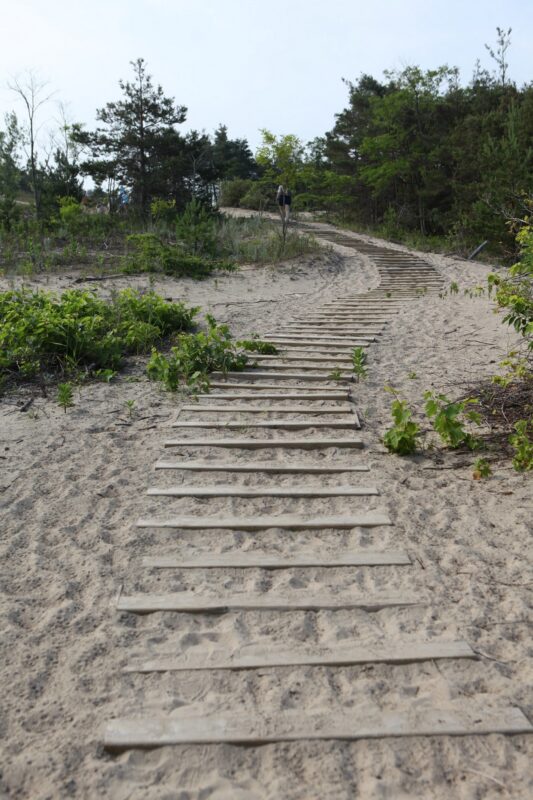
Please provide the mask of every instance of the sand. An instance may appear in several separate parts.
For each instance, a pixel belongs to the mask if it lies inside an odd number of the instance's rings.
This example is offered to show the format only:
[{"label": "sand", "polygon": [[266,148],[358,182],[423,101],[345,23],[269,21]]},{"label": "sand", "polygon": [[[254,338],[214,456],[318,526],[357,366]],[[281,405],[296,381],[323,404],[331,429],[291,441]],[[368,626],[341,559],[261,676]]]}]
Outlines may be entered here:
[{"label": "sand", "polygon": [[[145,496],[148,487],[176,484],[176,474],[153,473],[155,461],[170,454],[162,448],[184,399],[171,396],[144,378],[139,358],[116,383],[84,386],[75,392],[75,407],[64,413],[52,400],[38,397],[24,414],[17,405],[27,394],[1,400],[0,474],[2,574],[0,677],[3,697],[0,796],[14,798],[112,798],[116,800],[293,800],[529,798],[533,741],[531,736],[432,737],[351,742],[302,742],[259,747],[197,746],[108,754],[101,745],[104,726],[109,719],[157,709],[172,713],[308,711],[312,712],[442,706],[470,698],[492,709],[514,704],[533,719],[531,644],[527,627],[532,523],[531,477],[515,474],[507,461],[494,462],[491,480],[472,481],[472,457],[432,451],[407,460],[387,454],[379,440],[390,419],[390,396],[382,388],[391,382],[402,396],[420,409],[425,388],[461,395],[464,385],[490,376],[516,339],[485,299],[459,295],[410,300],[369,353],[369,377],[352,389],[362,419],[365,450],[346,456],[371,466],[371,473],[306,477],[305,485],[376,485],[382,496],[282,500],[286,512],[327,514],[381,508],[391,515],[394,527],[333,533],[233,533],[148,531],[135,528],[136,518],[172,508],[177,513],[268,513],[281,507],[275,498],[170,499]],[[160,280],[153,287],[164,296],[200,305],[241,335],[269,331],[324,300],[378,285],[377,270],[367,257],[336,245],[331,252],[274,267],[254,267],[204,282]],[[238,672],[121,674],[137,655],[202,651],[261,642],[343,645],[376,641],[441,639],[467,639],[480,659],[350,667],[290,667]],[[219,616],[157,614],[138,617],[114,611],[119,592],[238,592],[326,591],[407,592],[424,599],[424,605],[376,612],[240,612]],[[141,558],[166,553],[223,551],[235,546],[289,554],[314,547],[329,553],[352,546],[408,550],[415,566],[287,569],[275,572],[239,569],[148,571]],[[443,256],[421,254],[449,281],[472,287],[484,283],[489,267]],[[259,478],[247,474],[181,473],[185,484],[235,483],[252,486]],[[95,284],[102,294],[125,285],[149,286],[145,278],[121,278]],[[34,279],[28,283],[64,289],[77,277],[73,270],[70,278]],[[290,486],[295,477],[280,475],[275,485]],[[200,455],[220,459],[222,453],[211,450]],[[131,417],[126,401],[136,401]]]}]

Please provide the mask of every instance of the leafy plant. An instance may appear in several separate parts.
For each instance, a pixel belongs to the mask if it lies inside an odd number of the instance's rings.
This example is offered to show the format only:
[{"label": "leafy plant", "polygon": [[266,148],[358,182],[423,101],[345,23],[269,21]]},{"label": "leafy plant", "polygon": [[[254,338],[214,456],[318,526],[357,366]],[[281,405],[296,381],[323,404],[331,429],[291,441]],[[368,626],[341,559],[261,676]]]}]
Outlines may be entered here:
[{"label": "leafy plant", "polygon": [[342,374],[340,368],[334,368],[328,376],[330,380],[338,381],[342,380]]},{"label": "leafy plant", "polygon": [[469,399],[453,402],[443,394],[437,394],[427,390],[424,394],[426,415],[432,420],[433,427],[440,436],[444,443],[455,449],[463,444],[471,449],[475,449],[479,443],[472,435],[465,430],[464,425],[465,421],[480,425],[481,417],[477,412],[467,409],[478,401],[474,399]]},{"label": "leafy plant", "polygon": [[474,480],[478,480],[487,478],[491,476],[492,472],[489,462],[484,458],[477,458],[474,464],[473,476]]},{"label": "leafy plant", "polygon": [[60,383],[57,388],[57,401],[61,408],[62,406],[66,414],[67,408],[74,406],[73,395],[73,391],[72,387],[70,383]]},{"label": "leafy plant", "polygon": [[415,452],[417,444],[417,437],[420,433],[420,426],[412,420],[412,412],[408,407],[406,401],[400,399],[396,396],[392,404],[391,409],[392,416],[394,423],[393,427],[387,430],[383,438],[383,442],[388,450],[399,455],[409,455]]},{"label": "leafy plant", "polygon": [[126,274],[145,273],[159,273],[181,277],[189,277],[199,280],[206,278],[217,270],[234,271],[236,267],[234,263],[222,260],[214,260],[203,255],[186,253],[176,245],[166,243],[153,233],[140,233],[127,236],[128,251],[122,262],[122,269]]},{"label": "leafy plant", "polygon": [[452,281],[449,288],[449,293],[452,294],[458,294],[459,290],[458,282]]},{"label": "leafy plant", "polygon": [[533,420],[522,419],[514,424],[515,433],[509,437],[509,442],[515,451],[512,463],[515,470],[521,472],[533,470]]},{"label": "leafy plant", "polygon": [[274,355],[278,354],[279,350],[273,343],[264,341],[257,339],[250,339],[246,340],[241,340],[237,342],[238,346],[249,352],[256,352],[262,354],[269,354]]},{"label": "leafy plant", "polygon": [[135,412],[135,401],[134,399],[130,399],[125,401],[125,405],[128,411],[130,421],[133,417]]},{"label": "leafy plant", "polygon": [[85,290],[69,290],[58,296],[42,290],[33,291],[22,289],[0,293],[0,317],[4,321],[0,330],[0,372],[16,379],[32,377],[41,373],[75,372],[83,368],[101,378],[108,380],[120,365],[124,354],[146,352],[156,342],[172,333],[191,329],[198,308],[186,308],[182,303],[169,303],[151,292],[143,294],[131,289],[118,292],[108,301],[98,298],[95,293]]},{"label": "leafy plant", "polygon": [[358,380],[366,378],[368,371],[366,366],[367,364],[367,356],[363,348],[359,346],[354,348],[351,353],[353,370]]},{"label": "leafy plant", "polygon": [[183,334],[178,336],[176,345],[172,347],[168,357],[154,349],[147,367],[149,379],[161,381],[169,391],[175,391],[183,384],[197,391],[209,389],[208,373],[217,370],[227,372],[231,370],[242,370],[248,363],[248,357],[237,350],[227,326],[218,324],[211,316],[207,316],[208,331],[194,334]]}]

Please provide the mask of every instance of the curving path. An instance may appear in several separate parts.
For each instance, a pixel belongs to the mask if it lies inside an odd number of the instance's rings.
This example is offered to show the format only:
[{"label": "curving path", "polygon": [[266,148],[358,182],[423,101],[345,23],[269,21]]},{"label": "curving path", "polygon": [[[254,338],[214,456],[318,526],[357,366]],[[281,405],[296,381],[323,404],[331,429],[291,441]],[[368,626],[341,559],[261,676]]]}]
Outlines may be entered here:
[{"label": "curving path", "polygon": [[[245,678],[228,698],[221,673],[302,666],[308,691],[323,668],[330,684],[338,689],[336,671],[349,665],[389,664],[394,683],[394,665],[445,659],[475,659],[469,643],[405,634],[402,613],[416,614],[416,607],[431,604],[431,590],[419,591],[424,579],[408,554],[394,543],[394,521],[381,509],[376,477],[366,466],[355,397],[350,354],[354,347],[369,348],[408,300],[443,289],[441,275],[427,262],[410,254],[365,243],[339,233],[317,233],[322,238],[365,253],[377,266],[381,282],[376,289],[337,298],[262,335],[280,349],[277,356],[257,356],[258,368],[214,377],[211,392],[183,408],[165,445],[167,456],[156,464],[160,481],[148,490],[149,513],[138,522],[139,534],[146,536],[147,555],[144,561],[148,588],[127,586],[116,607],[125,615],[147,615],[145,650],[131,654],[122,680],[148,681],[143,707],[132,707],[125,690],[124,717],[107,722],[104,745],[113,750],[164,745],[227,743],[252,745],[280,741],[531,732],[533,728],[519,709],[502,705],[498,710],[484,708],[482,697],[444,702],[429,683],[420,702],[415,696],[392,711],[366,695],[362,676],[361,706],[328,707],[274,702],[266,696],[249,699]],[[332,615],[359,614],[369,633],[362,642],[322,635]],[[185,681],[194,673],[208,673],[193,714],[179,703],[177,677]],[[174,614],[188,615],[196,646],[182,649],[169,636]],[[315,588],[313,569],[332,575],[327,591]],[[292,637],[287,622],[303,613],[303,635]],[[200,576],[193,589],[184,589],[177,577],[185,572]],[[226,615],[221,634],[209,628],[212,614]],[[232,577],[221,587],[209,575],[221,573]],[[350,570],[351,580],[337,581],[338,569]],[[274,579],[296,569],[303,578]],[[205,621],[206,634],[198,637],[198,619]]]}]

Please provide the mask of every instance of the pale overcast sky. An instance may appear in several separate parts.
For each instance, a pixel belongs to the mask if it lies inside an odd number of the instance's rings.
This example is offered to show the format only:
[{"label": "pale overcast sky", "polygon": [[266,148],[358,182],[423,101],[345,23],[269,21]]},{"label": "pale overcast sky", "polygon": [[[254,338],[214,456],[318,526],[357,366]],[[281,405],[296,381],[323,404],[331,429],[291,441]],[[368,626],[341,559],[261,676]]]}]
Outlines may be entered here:
[{"label": "pale overcast sky", "polygon": [[[0,116],[14,107],[15,97],[5,88],[9,78],[31,68],[57,92],[56,97],[68,105],[71,119],[94,125],[95,109],[119,97],[118,78],[130,78],[129,60],[144,56],[150,72],[166,93],[190,109],[183,130],[195,128],[212,132],[219,122],[227,124],[231,137],[246,137],[255,149],[260,139],[259,129],[265,127],[277,133],[293,133],[307,141],[333,127],[334,115],[346,105],[347,91],[340,78],[355,80],[364,72],[381,78],[383,70],[413,64],[429,69],[445,63],[459,66],[465,83],[470,79],[476,58],[492,70],[491,61],[483,43],[495,43],[496,26],[513,29],[509,53],[510,77],[520,84],[533,80],[533,0],[364,0],[99,0],[6,0],[2,4],[0,35]],[[56,110],[50,105],[44,116],[53,117]]]}]

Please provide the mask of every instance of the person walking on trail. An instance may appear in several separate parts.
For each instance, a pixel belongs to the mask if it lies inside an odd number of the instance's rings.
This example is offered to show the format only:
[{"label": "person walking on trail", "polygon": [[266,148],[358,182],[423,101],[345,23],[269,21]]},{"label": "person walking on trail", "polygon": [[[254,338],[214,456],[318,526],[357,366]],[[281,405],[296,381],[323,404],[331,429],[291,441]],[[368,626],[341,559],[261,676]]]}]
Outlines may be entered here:
[{"label": "person walking on trail", "polygon": [[282,222],[284,219],[285,212],[284,209],[284,204],[285,190],[283,185],[279,185],[276,196],[276,200],[278,204],[279,211]]},{"label": "person walking on trail", "polygon": [[282,185],[279,185],[276,196],[277,201],[282,222],[285,224],[288,223],[290,215],[290,208],[292,200],[292,195],[290,190]]}]

